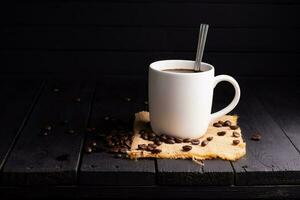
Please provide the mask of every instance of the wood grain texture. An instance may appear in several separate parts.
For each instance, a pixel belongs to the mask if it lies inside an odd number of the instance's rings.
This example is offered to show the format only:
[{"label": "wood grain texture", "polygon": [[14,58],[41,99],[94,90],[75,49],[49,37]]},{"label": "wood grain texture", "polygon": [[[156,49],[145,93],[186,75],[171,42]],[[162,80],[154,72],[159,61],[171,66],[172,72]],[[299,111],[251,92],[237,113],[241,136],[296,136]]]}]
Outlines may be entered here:
[{"label": "wood grain texture", "polygon": [[0,103],[0,120],[2,125],[0,127],[0,170],[1,170],[9,153],[12,148],[28,118],[38,96],[42,85],[42,81],[6,81],[0,80],[0,90],[1,94]]},{"label": "wood grain texture", "polygon": [[[53,81],[48,82],[26,125],[21,134],[6,163],[3,168],[2,181],[2,185],[51,185],[76,184],[79,157],[86,124],[89,113],[90,106],[93,89],[93,84],[86,82],[74,82]],[[49,125],[53,128],[46,137],[44,134],[44,128]],[[65,125],[61,125],[64,120],[70,121]],[[75,99],[81,97],[81,102],[76,102]],[[59,89],[59,93],[54,91],[55,87]],[[74,133],[68,133],[70,129],[74,130]]]},{"label": "wood grain texture", "polygon": [[[142,27],[112,27],[90,26],[73,26],[11,26],[3,27],[1,42],[1,49],[16,49],[31,50],[35,49],[40,50],[111,50],[134,51],[188,51],[195,52],[198,36],[198,28]],[[214,28],[210,28],[205,48],[207,52],[213,51],[224,52],[296,52],[300,52],[300,40],[298,36],[300,33],[300,29],[285,29],[284,31],[277,28]]]},{"label": "wood grain texture", "polygon": [[200,21],[205,22],[213,26],[248,27],[276,27],[283,24],[286,27],[299,27],[299,20],[297,20],[299,16],[299,4],[242,4],[238,3],[232,4],[218,3],[220,4],[199,3],[195,2],[183,3],[154,2],[142,3],[137,2],[133,3],[115,2],[98,2],[94,1],[82,2],[59,2],[51,2],[39,3],[41,2],[11,4],[7,3],[1,7],[1,24],[72,24],[122,26],[126,25],[135,26],[198,26]]},{"label": "wood grain texture", "polygon": [[[50,77],[55,75],[68,78],[75,76],[79,79],[88,75],[99,78],[104,75],[121,75],[140,76],[146,78],[147,74],[147,70],[150,63],[158,60],[169,59],[189,59],[194,60],[196,53],[186,52],[157,52],[147,51],[145,52],[137,51],[126,52],[112,51],[43,51],[6,51],[0,52],[0,57],[3,63],[6,67],[0,70],[5,75],[13,73],[17,75],[39,77]],[[277,76],[300,76],[297,65],[299,54],[295,53],[253,53],[205,53],[203,60],[215,66],[216,70],[216,74],[229,74],[235,76],[264,76],[268,77]],[[284,62],[286,67],[281,67]],[[26,66],[30,63],[30,67]]]},{"label": "wood grain texture", "polygon": [[[240,116],[239,123],[242,129],[247,145],[247,154],[245,158],[232,163],[236,173],[236,185],[252,185],[275,184],[299,184],[300,163],[299,154],[284,133],[279,125],[274,120],[259,100],[254,95],[257,93],[251,93],[249,89],[245,88],[241,90],[244,91],[242,98],[235,112]],[[261,141],[253,141],[250,139],[253,133],[260,133],[262,137]]]},{"label": "wood grain texture", "polygon": [[[106,78],[98,81],[90,124],[91,127],[95,127],[98,133],[106,135],[111,130],[119,127],[124,130],[128,130],[132,131],[133,125],[134,113],[143,110],[147,109],[147,107],[144,103],[147,99],[147,89],[145,81],[142,79],[115,78],[115,79]],[[80,174],[79,178],[80,184],[114,185],[151,185],[155,184],[155,165],[154,160],[139,160],[137,161],[113,157],[115,156],[104,151],[90,154],[83,154],[82,162],[80,170]],[[92,134],[87,135],[86,143],[93,141],[103,145],[104,141],[104,137],[98,137]],[[111,120],[104,120],[105,117],[109,117]],[[130,97],[130,102],[125,99]]]}]

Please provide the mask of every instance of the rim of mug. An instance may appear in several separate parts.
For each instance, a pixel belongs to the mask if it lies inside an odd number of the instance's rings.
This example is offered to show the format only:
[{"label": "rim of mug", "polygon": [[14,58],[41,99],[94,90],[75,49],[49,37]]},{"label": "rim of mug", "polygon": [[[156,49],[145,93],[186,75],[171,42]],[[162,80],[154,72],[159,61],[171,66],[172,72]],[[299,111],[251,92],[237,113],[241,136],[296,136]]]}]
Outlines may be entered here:
[{"label": "rim of mug", "polygon": [[[171,62],[182,62],[194,64],[195,61],[191,60],[183,60],[175,59],[171,59],[169,60],[161,60],[153,62],[149,65],[149,69],[150,68],[155,71],[166,74],[178,75],[187,76],[204,75],[211,72],[212,71],[214,71],[214,67],[210,64],[209,63],[201,62],[201,64],[204,64],[209,69],[199,73],[179,73],[167,71],[164,71],[162,70],[156,65]],[[194,69],[192,68],[185,68],[188,69]],[[171,67],[170,67],[170,69],[175,69]],[[183,68],[179,68],[177,69],[181,69]]]}]

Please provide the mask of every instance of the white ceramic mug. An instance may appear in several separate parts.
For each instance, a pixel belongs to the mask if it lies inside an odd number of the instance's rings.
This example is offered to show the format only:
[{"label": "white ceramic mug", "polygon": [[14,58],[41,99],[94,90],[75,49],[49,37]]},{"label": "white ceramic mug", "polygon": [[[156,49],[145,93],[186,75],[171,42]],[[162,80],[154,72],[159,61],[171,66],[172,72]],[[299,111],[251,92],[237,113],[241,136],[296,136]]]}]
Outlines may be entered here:
[{"label": "white ceramic mug", "polygon": [[[150,64],[149,71],[149,108],[151,124],[153,131],[159,134],[165,134],[177,137],[186,138],[199,138],[205,133],[210,123],[211,122],[233,110],[239,101],[240,97],[240,90],[239,85],[235,79],[227,75],[214,76],[215,71],[213,66],[206,63],[201,63],[204,71],[199,73],[183,73],[164,71],[162,70],[171,69],[193,69],[194,65],[194,61],[184,60],[162,60]],[[235,91],[235,95],[231,103],[223,109],[213,114],[211,112],[213,97],[213,92],[216,85],[222,81],[229,81],[234,87]]]}]

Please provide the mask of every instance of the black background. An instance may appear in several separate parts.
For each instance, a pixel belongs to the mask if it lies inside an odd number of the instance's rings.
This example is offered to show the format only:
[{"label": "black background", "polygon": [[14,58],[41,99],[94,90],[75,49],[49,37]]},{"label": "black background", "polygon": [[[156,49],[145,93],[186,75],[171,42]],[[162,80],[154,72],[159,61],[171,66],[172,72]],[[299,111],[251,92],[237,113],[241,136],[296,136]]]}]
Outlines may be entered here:
[{"label": "black background", "polygon": [[1,57],[0,77],[53,77],[57,76],[82,78],[99,77],[106,75],[117,75],[147,77],[147,66],[154,61],[164,59],[194,59],[196,50],[199,24],[207,22],[210,26],[204,61],[213,64],[216,69],[216,75],[225,73],[237,77],[276,77],[299,76],[298,63],[300,52],[300,2],[295,0],[191,0],[149,1],[135,0],[115,1],[88,0],[66,1],[53,1],[7,2],[0,7],[1,31]]}]

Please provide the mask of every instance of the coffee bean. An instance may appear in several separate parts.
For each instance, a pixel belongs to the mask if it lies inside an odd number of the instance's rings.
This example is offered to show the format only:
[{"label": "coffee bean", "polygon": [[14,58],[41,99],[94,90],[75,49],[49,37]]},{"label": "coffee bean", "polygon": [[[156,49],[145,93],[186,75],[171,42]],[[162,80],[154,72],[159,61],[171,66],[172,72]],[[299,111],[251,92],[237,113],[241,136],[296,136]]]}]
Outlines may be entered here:
[{"label": "coffee bean", "polygon": [[118,147],[114,147],[108,150],[112,153],[119,153],[119,148]]},{"label": "coffee bean", "polygon": [[159,136],[160,141],[164,142],[166,139],[167,141],[167,139],[166,135],[162,134]]},{"label": "coffee bean", "polygon": [[75,102],[79,102],[77,103],[81,102],[81,97],[80,99],[79,97],[75,99]]},{"label": "coffee bean", "polygon": [[216,127],[222,127],[222,124],[218,123],[214,123],[213,126]]},{"label": "coffee bean", "polygon": [[231,121],[227,120],[223,123],[223,126],[231,126]]},{"label": "coffee bean", "polygon": [[69,123],[69,121],[67,120],[65,120],[61,123],[65,125]]},{"label": "coffee bean", "polygon": [[218,134],[216,135],[220,136],[224,136],[226,133],[226,131],[221,131],[216,133]]},{"label": "coffee bean", "polygon": [[148,133],[148,137],[153,138],[157,137],[155,136],[157,135],[153,132],[149,132],[151,133]]},{"label": "coffee bean", "polygon": [[126,96],[125,101],[130,102],[131,100],[131,98],[127,97]]},{"label": "coffee bean", "polygon": [[236,125],[232,125],[229,127],[233,130],[235,130],[239,128],[240,127]]},{"label": "coffee bean", "polygon": [[141,136],[144,140],[148,140],[148,135],[149,134],[145,133]]},{"label": "coffee bean", "polygon": [[240,133],[239,133],[235,131],[233,131],[232,136],[233,137],[237,138],[240,137]]},{"label": "coffee bean", "polygon": [[184,145],[182,148],[183,151],[187,151],[186,152],[191,150],[192,148],[192,146],[188,145]]},{"label": "coffee bean", "polygon": [[139,131],[139,135],[140,133],[141,135],[146,133],[147,132],[143,129]]},{"label": "coffee bean", "polygon": [[172,136],[166,135],[167,139],[171,140],[175,140],[176,139]]},{"label": "coffee bean", "polygon": [[222,120],[218,121],[219,124],[223,125],[224,123],[224,121],[220,121]]},{"label": "coffee bean", "polygon": [[162,150],[160,149],[154,149],[150,152],[153,154],[157,154],[162,152]]},{"label": "coffee bean", "polygon": [[208,142],[209,141],[213,140],[213,137],[211,136],[206,138]]},{"label": "coffee bean", "polygon": [[147,146],[146,144],[139,144],[138,147],[139,150],[146,150]]},{"label": "coffee bean", "polygon": [[233,145],[238,145],[240,142],[240,140],[233,140]]},{"label": "coffee bean", "polygon": [[54,92],[58,92],[61,91],[57,88],[54,88],[53,90]]},{"label": "coffee bean", "polygon": [[150,146],[148,145],[146,149],[147,151],[151,151],[155,149],[151,144]]},{"label": "coffee bean", "polygon": [[40,135],[44,136],[48,136],[50,133],[48,131],[44,130],[42,130],[40,134]]},{"label": "coffee bean", "polygon": [[127,147],[130,148],[131,146],[131,142],[128,138],[125,142],[125,145],[129,146]]},{"label": "coffee bean", "polygon": [[52,130],[52,126],[50,125],[48,125],[44,128],[48,131],[51,131]]},{"label": "coffee bean", "polygon": [[85,148],[85,152],[88,153],[92,153],[93,150],[92,149],[90,146],[86,145]]},{"label": "coffee bean", "polygon": [[261,135],[258,133],[256,133],[251,136],[251,140],[257,141],[261,140]]},{"label": "coffee bean", "polygon": [[127,153],[127,148],[123,148],[123,147],[119,149],[119,152],[124,154]]},{"label": "coffee bean", "polygon": [[191,139],[190,138],[187,138],[183,139],[183,142],[186,143],[190,143],[191,141]]},{"label": "coffee bean", "polygon": [[175,141],[171,139],[166,139],[164,142],[168,144],[175,144]]},{"label": "coffee bean", "polygon": [[159,146],[163,143],[159,140],[155,140],[155,144],[158,146]]},{"label": "coffee bean", "polygon": [[209,142],[207,140],[203,140],[201,143],[201,147],[202,145],[203,147],[207,145]]},{"label": "coffee bean", "polygon": [[105,116],[104,119],[106,121],[107,121],[111,118],[109,116]]},{"label": "coffee bean", "polygon": [[191,142],[192,145],[196,145],[200,144],[200,141],[198,139],[195,139],[191,140]]},{"label": "coffee bean", "polygon": [[175,142],[178,143],[182,143],[183,141],[183,139],[181,138],[175,138]]},{"label": "coffee bean", "polygon": [[67,133],[72,134],[76,133],[75,132],[73,129],[69,129],[67,132]]},{"label": "coffee bean", "polygon": [[153,144],[152,145],[151,143],[147,145],[154,149],[157,148],[157,145]]}]

